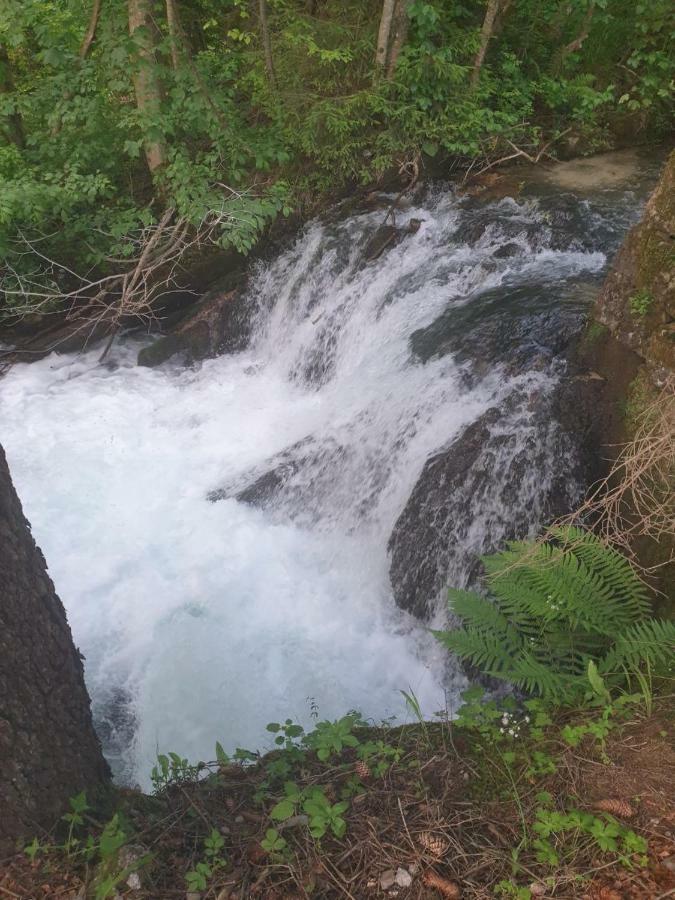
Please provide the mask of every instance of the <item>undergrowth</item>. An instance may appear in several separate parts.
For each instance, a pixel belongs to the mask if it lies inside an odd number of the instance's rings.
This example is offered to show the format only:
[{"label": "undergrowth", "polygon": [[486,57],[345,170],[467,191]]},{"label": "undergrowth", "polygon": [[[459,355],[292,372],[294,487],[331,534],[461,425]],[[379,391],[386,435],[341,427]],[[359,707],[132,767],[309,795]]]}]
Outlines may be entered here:
[{"label": "undergrowth", "polygon": [[[571,897],[598,898],[658,896],[668,878],[659,859],[673,853],[672,814],[667,800],[674,787],[675,754],[668,742],[674,708],[667,669],[655,665],[674,644],[665,622],[663,652],[654,652],[649,640],[626,651],[622,631],[647,618],[648,596],[624,560],[581,533],[567,531],[554,546],[521,545],[487,562],[496,606],[477,596],[452,592],[452,602],[474,630],[473,638],[494,650],[497,637],[513,662],[524,645],[547,649],[537,657],[547,677],[524,685],[531,690],[506,693],[476,684],[464,693],[458,710],[445,710],[427,722],[412,690],[402,691],[414,722],[404,726],[366,722],[355,710],[340,719],[316,721],[310,731],[291,719],[267,724],[273,748],[265,753],[240,748],[230,754],[217,742],[213,760],[193,763],[174,752],[159,755],[152,773],[153,795],[121,791],[113,814],[104,820],[80,793],[53,834],[31,840],[0,884],[12,897],[27,886],[34,897],[170,897],[183,890],[194,898],[234,898],[363,897]],[[513,681],[512,671],[490,663],[488,673]],[[451,647],[458,631],[440,636]],[[607,893],[609,884],[621,886],[622,894]],[[621,672],[616,662],[618,646],[623,647]],[[578,635],[573,651],[564,635]],[[565,690],[548,689],[559,678]],[[45,885],[57,893],[38,893]]]}]

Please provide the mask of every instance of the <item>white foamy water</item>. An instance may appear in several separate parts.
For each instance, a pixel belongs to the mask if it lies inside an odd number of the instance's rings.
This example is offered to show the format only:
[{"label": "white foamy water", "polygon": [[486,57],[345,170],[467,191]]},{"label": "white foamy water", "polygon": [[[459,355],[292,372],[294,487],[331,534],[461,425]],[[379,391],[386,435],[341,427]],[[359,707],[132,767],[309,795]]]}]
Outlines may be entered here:
[{"label": "white foamy water", "polygon": [[[265,723],[287,716],[308,723],[310,697],[323,717],[337,717],[353,707],[375,720],[405,713],[399,690],[413,688],[427,714],[445,706],[444,689],[454,698],[463,678],[447,674],[443,652],[424,629],[394,607],[389,583],[387,539],[428,457],[489,408],[518,392],[547,391],[556,377],[550,368],[510,375],[498,363],[476,378],[449,353],[423,363],[411,354],[409,336],[455,306],[465,306],[483,291],[511,284],[544,284],[544,296],[566,279],[597,274],[606,258],[598,246],[556,250],[534,245],[524,229],[547,224],[536,204],[497,203],[492,229],[470,247],[457,231],[460,209],[449,194],[407,214],[424,220],[419,231],[370,266],[359,265],[364,234],[381,220],[381,211],[330,225],[311,224],[293,247],[259,270],[248,292],[260,311],[249,350],[186,369],[172,363],[154,371],[134,365],[139,342],[128,338],[114,349],[110,365],[98,365],[99,349],[83,355],[52,356],[31,365],[16,365],[0,382],[0,433],[16,485],[86,661],[86,675],[97,717],[118,720],[126,703],[135,721],[133,740],[116,764],[123,777],[145,783],[157,751],[174,750],[192,759],[212,758],[216,739],[229,748],[266,746]],[[208,493],[265,473],[270,457],[303,440],[312,453],[270,507],[261,510],[231,498],[210,503]],[[521,246],[521,256],[495,260],[491,254],[508,240]],[[546,481],[557,460],[548,457],[529,490]],[[507,221],[509,238],[498,224]]]}]

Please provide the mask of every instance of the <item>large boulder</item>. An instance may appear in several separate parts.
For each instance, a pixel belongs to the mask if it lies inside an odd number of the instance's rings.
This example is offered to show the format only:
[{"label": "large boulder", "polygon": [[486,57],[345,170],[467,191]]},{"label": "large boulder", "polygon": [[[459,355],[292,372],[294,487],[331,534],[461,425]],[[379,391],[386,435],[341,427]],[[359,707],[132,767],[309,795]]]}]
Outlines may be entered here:
[{"label": "large boulder", "polygon": [[582,479],[573,441],[552,417],[554,397],[532,394],[523,406],[523,398],[513,398],[512,403],[489,410],[454,439],[450,445],[428,460],[391,534],[388,545],[390,556],[390,578],[396,604],[422,620],[429,620],[438,609],[445,585],[460,587],[474,584],[480,571],[480,556],[498,548],[504,541],[523,538],[547,520],[568,511],[577,496]]},{"label": "large boulder", "polygon": [[667,161],[660,181],[648,202],[641,222],[631,230],[619,252],[596,303],[594,314],[596,321],[607,327],[614,338],[625,347],[641,356],[658,377],[675,369],[675,267],[673,263],[675,248],[675,150]]},{"label": "large boulder", "polygon": [[231,279],[224,286],[217,286],[205,294],[169,332],[142,349],[138,355],[138,365],[154,367],[177,355],[186,363],[215,357],[222,353],[243,350],[248,342],[253,312],[241,287],[231,287]]}]

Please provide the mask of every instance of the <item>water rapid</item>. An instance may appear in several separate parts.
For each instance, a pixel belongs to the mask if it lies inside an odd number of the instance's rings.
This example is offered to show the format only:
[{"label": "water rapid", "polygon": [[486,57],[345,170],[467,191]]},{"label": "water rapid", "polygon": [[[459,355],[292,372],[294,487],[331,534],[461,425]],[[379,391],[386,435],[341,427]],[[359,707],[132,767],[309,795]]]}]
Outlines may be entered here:
[{"label": "water rapid", "polygon": [[[639,210],[634,194],[623,190],[583,197],[545,193],[481,204],[439,188],[423,193],[396,221],[401,228],[418,218],[422,225],[373,262],[362,259],[367,238],[382,220],[382,209],[339,214],[309,224],[288,248],[253,271],[247,290],[254,322],[247,350],[185,368],[174,362],[152,370],[134,364],[143,339],[121,339],[105,366],[98,364],[100,349],[16,366],[0,381],[0,433],[17,487],[86,661],[86,676],[97,720],[120,779],[145,783],[157,751],[174,750],[193,759],[211,758],[217,738],[226,748],[266,746],[265,723],[288,716],[307,724],[314,703],[322,717],[336,717],[353,707],[376,720],[406,714],[399,690],[412,688],[428,714],[455,702],[464,678],[415,619],[395,607],[387,542],[428,460],[491,409],[507,411],[492,432],[509,438],[478,458],[473,470],[490,475],[456,502],[462,523],[453,552],[442,559],[441,579],[466,584],[477,553],[504,535],[514,520],[533,534],[547,510],[543,499],[554,478],[574,469],[574,447],[551,421],[537,421],[531,399],[549,396],[566,370],[557,336],[576,330],[608,259]],[[442,601],[429,597],[437,617],[442,617]],[[517,484],[511,462],[520,459]],[[582,486],[569,483],[570,496]]]}]

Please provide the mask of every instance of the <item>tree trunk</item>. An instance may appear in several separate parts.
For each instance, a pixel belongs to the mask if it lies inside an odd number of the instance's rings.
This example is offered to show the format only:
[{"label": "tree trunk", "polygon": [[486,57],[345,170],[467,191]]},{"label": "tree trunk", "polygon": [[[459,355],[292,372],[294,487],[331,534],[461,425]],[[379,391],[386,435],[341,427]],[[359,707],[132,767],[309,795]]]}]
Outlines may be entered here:
[{"label": "tree trunk", "polygon": [[[137,107],[143,117],[147,117],[150,121],[159,114],[161,102],[161,85],[156,66],[154,38],[151,16],[151,0],[128,0],[129,33],[134,41],[136,49],[133,77]],[[145,152],[148,168],[153,176],[166,164],[166,151],[163,141],[149,138],[145,143]]]},{"label": "tree trunk", "polygon": [[410,21],[409,16],[409,8],[411,4],[411,0],[397,0],[396,12],[394,19],[395,26],[394,35],[386,66],[386,78],[389,80],[393,77],[401,50],[405,43],[407,36]]},{"label": "tree trunk", "polygon": [[395,4],[395,0],[383,0],[383,5],[378,34],[376,52],[376,76],[378,77],[385,69],[389,53],[390,40],[393,17]]},{"label": "tree trunk", "polygon": [[100,15],[102,0],[94,0],[93,6],[87,31],[80,47],[79,54],[80,59],[85,59],[94,41]]},{"label": "tree trunk", "polygon": [[595,8],[595,3],[591,3],[586,12],[579,35],[571,42],[564,46],[555,54],[553,63],[551,68],[554,74],[559,74],[566,58],[571,54],[581,49],[585,41],[589,34]]},{"label": "tree trunk", "polygon": [[480,73],[487,51],[489,41],[493,34],[495,22],[499,10],[500,0],[488,0],[488,3],[481,31],[479,48],[475,58],[470,82],[472,91],[477,87]]},{"label": "tree trunk", "polygon": [[[9,142],[12,143],[22,151],[25,147],[25,138],[22,119],[20,115],[16,110],[6,116],[3,125],[3,129]],[[14,93],[14,86],[11,69],[10,61],[5,47],[0,44],[0,94],[7,95]]]},{"label": "tree trunk", "polygon": [[275,76],[272,51],[271,39],[269,29],[267,0],[259,0],[259,14],[261,38],[268,81],[271,87],[275,89]]},{"label": "tree trunk", "polygon": [[84,684],[82,660],[74,645],[64,610],[46,570],[45,560],[35,544],[12,483],[3,451],[0,446],[0,852],[10,852],[16,841],[34,836],[40,829],[52,827],[68,805],[68,798],[85,789],[91,794],[107,782],[110,774],[92,724],[89,698]]},{"label": "tree trunk", "polygon": [[185,49],[185,40],[177,9],[173,0],[166,0],[166,10],[171,49],[172,65],[175,71],[179,68],[180,61],[181,49]]}]

